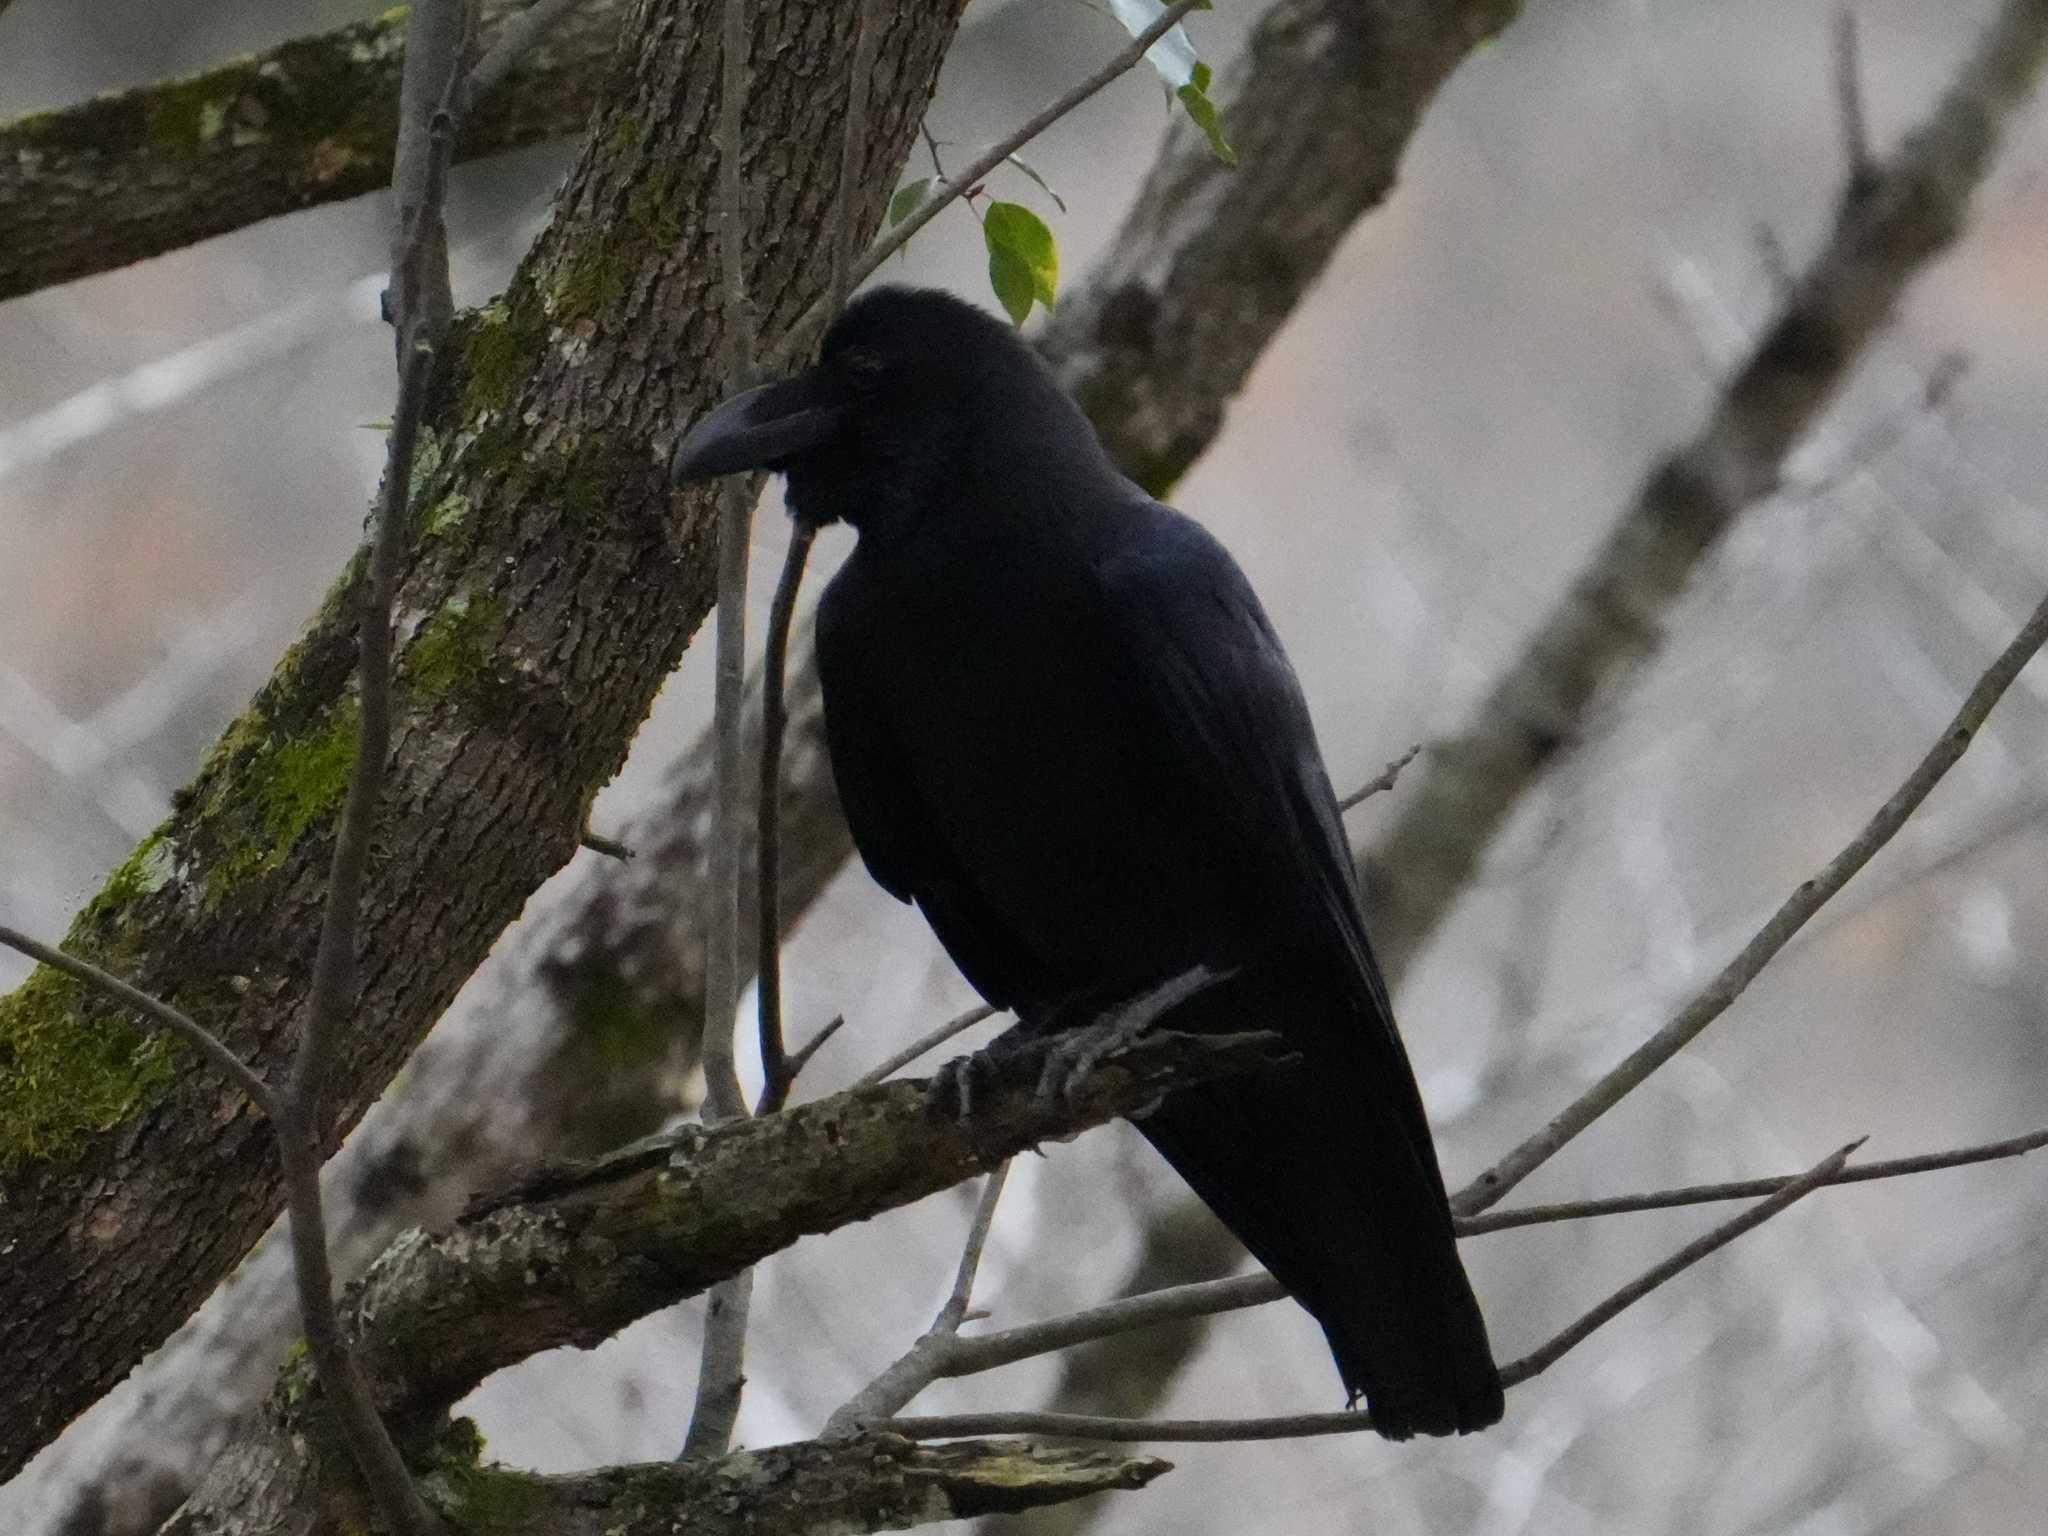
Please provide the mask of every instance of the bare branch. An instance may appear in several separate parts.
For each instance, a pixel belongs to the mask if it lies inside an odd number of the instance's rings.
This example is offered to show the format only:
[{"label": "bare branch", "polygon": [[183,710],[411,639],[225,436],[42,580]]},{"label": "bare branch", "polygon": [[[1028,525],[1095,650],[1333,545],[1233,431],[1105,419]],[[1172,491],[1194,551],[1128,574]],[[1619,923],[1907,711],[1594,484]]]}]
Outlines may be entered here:
[{"label": "bare branch", "polygon": [[1707,1232],[1593,1307],[1533,1352],[1501,1367],[1503,1386],[1512,1386],[1542,1373],[1570,1350],[1615,1317],[1687,1269],[1826,1184],[1835,1180],[1864,1138],[1849,1143],[1748,1210]]},{"label": "bare branch", "polygon": [[919,1446],[895,1436],[868,1435],[830,1442],[812,1441],[732,1454],[704,1463],[626,1466],[567,1476],[547,1476],[484,1465],[451,1480],[446,1512],[463,1529],[487,1529],[505,1536],[673,1536],[681,1519],[692,1536],[846,1536],[1050,1506],[1104,1492],[1141,1489],[1171,1467],[1162,1460],[1016,1442],[968,1442],[940,1447]]},{"label": "bare branch", "polygon": [[[456,388],[434,388],[422,444],[421,497],[463,513],[463,536],[413,546],[401,590],[412,626],[399,654],[401,720],[362,923],[364,1007],[331,1073],[332,1132],[355,1124],[537,887],[574,853],[580,819],[711,605],[709,494],[676,509],[654,454],[679,419],[716,396],[715,323],[700,301],[715,276],[715,245],[701,220],[686,217],[676,240],[617,218],[618,197],[658,187],[674,209],[709,208],[718,165],[708,109],[716,94],[716,50],[662,46],[621,46],[606,101],[542,233],[500,299],[462,321],[443,357]],[[36,1360],[0,1422],[0,1477],[10,1473],[173,1331],[272,1222],[280,1190],[270,1125],[249,1114],[191,1133],[221,1094],[211,1074],[167,1072],[163,1050],[118,1040],[106,1086],[80,1110],[35,1089],[56,1048],[114,1015],[97,995],[47,976],[34,992],[0,998],[0,1034],[37,1010],[38,1032],[0,1072],[0,1242],[16,1259],[0,1268],[0,1355]],[[267,1077],[280,1083],[305,996],[353,729],[356,573],[331,595],[150,838],[59,942],[192,1011]],[[837,154],[841,123],[815,110],[819,73],[844,71],[853,15],[772,0],[782,45],[759,68],[750,113],[804,164]],[[880,211],[958,20],[958,0],[905,0],[880,39],[862,207]],[[802,230],[815,205],[768,206],[756,255],[778,332],[818,292],[825,274]],[[651,37],[689,38],[717,25],[714,0],[647,0],[632,10]],[[160,1224],[110,1216],[171,1210],[190,1241],[164,1265]],[[281,821],[274,785],[309,786]],[[434,677],[452,642],[458,675]],[[704,114],[674,111],[685,98],[708,104]],[[504,476],[505,452],[531,471]]]},{"label": "bare branch", "polygon": [[985,1004],[971,1007],[889,1057],[856,1080],[854,1087],[868,1086],[886,1080],[903,1067],[976,1025],[994,1016],[997,1010]]},{"label": "bare branch", "polygon": [[[1802,1175],[1782,1176],[1696,1185],[1644,1193],[1490,1211],[1457,1220],[1457,1231],[1464,1237],[1534,1225],[1773,1195],[1793,1185]],[[2018,1157],[2048,1146],[2048,1128],[2003,1140],[1939,1152],[1863,1164],[1842,1169],[1823,1183],[1832,1186],[1894,1178]]]},{"label": "bare branch", "polygon": [[429,1536],[438,1529],[384,1425],[336,1317],[319,1174],[329,1138],[322,1102],[334,1039],[359,1002],[358,937],[364,883],[392,735],[392,613],[404,556],[412,471],[437,351],[452,311],[442,210],[453,129],[451,104],[460,87],[454,74],[468,23],[468,0],[415,0],[395,187],[399,195],[399,231],[394,248],[390,319],[399,340],[400,381],[383,485],[372,527],[357,628],[358,708],[354,758],[335,840],[305,1019],[278,1130],[301,1322],[321,1388],[372,1500],[386,1521],[405,1536]]},{"label": "bare branch", "polygon": [[[788,1082],[792,1085],[812,1057],[846,1024],[845,1016],[841,1014],[833,1016],[808,1042],[789,1056],[787,1074]],[[757,1106],[756,1114],[770,1112]],[[781,1107],[779,1103],[774,1108]]]},{"label": "bare branch", "polygon": [[268,1084],[252,1068],[209,1031],[181,1011],[133,987],[99,967],[39,941],[8,926],[0,924],[0,943],[70,976],[196,1046],[215,1067],[241,1088],[274,1124],[278,1118],[275,1101]]},{"label": "bare branch", "polygon": [[971,1222],[951,1293],[928,1329],[896,1361],[831,1414],[821,1433],[826,1440],[850,1435],[891,1416],[940,1376],[958,1374],[949,1368],[959,1341],[959,1331],[967,1315],[974,1281],[1010,1165],[1002,1163],[987,1176]]},{"label": "bare branch", "polygon": [[[149,258],[303,208],[350,199],[390,186],[408,10],[398,6],[372,18],[229,61],[199,74],[96,97],[70,106],[0,122],[0,224],[9,234],[0,256],[0,300]],[[513,89],[491,94],[460,125],[454,154],[464,162],[573,136],[586,124],[630,0],[586,0],[585,7],[524,56],[512,72]],[[521,13],[520,0],[482,0],[486,26]],[[75,210],[88,204],[94,216],[81,220]]]},{"label": "bare branch", "polygon": [[[1096,72],[1058,96],[1002,140],[974,160],[960,175],[939,185],[933,196],[875,241],[853,270],[847,291],[871,275],[913,235],[1035,137],[1140,62],[1149,48],[1191,12],[1210,0],[1173,0],[1158,18]],[[780,361],[794,356],[808,344],[811,330],[830,317],[822,301],[810,305],[777,343],[773,355]]]},{"label": "bare branch", "polygon": [[[1137,1420],[1116,1417],[1032,1412],[1009,1412],[897,1418],[876,1426],[914,1440],[997,1434],[1043,1434],[1082,1439],[1128,1442],[1208,1442],[1262,1440],[1363,1432],[1372,1428],[1369,1415],[1356,1410],[1240,1419]],[[1594,1307],[1530,1355],[1502,1367],[1503,1385],[1516,1385],[1541,1373],[1601,1326],[1685,1270],[1767,1220],[1837,1175],[1860,1141],[1843,1148],[1774,1195],[1689,1244]]]},{"label": "bare branch", "polygon": [[741,1119],[550,1175],[511,1196],[479,1206],[445,1231],[410,1235],[387,1251],[348,1299],[346,1310],[383,1409],[415,1415],[448,1406],[489,1373],[547,1347],[596,1344],[633,1320],[726,1280],[808,1233],[832,1230],[947,1188],[1047,1139],[1072,1134],[1143,1106],[1173,1087],[1269,1065],[1282,1055],[1272,1035],[1191,1037],[1161,1032],[1110,1053],[1067,1100],[1037,1094],[1045,1050],[1002,1051],[977,1076],[975,1115],[962,1122],[934,1102],[926,1082],[894,1081],[795,1105],[776,1115]]},{"label": "bare branch", "polygon": [[[715,645],[714,729],[718,743],[711,909],[706,926],[708,992],[702,1058],[706,1087],[705,1119],[712,1123],[744,1118],[748,1112],[734,1061],[734,1034],[740,984],[739,900],[742,857],[746,586],[752,510],[759,490],[759,476],[732,476],[721,482]],[[752,15],[750,0],[721,0],[721,70],[717,136],[719,159],[717,209],[723,356],[727,390],[735,394],[751,385],[755,370],[755,330],[746,276],[747,190],[744,175],[744,113],[749,85]],[[740,1409],[744,1383],[744,1350],[751,1296],[751,1273],[742,1271],[715,1287],[707,1314],[695,1401],[681,1456],[696,1459],[724,1454]],[[773,1064],[780,1070],[779,1019]],[[763,1033],[771,1015],[764,1006]],[[780,1006],[773,993],[767,1007]]]},{"label": "bare branch", "polygon": [[1454,1213],[1466,1217],[1487,1209],[1634,1089],[1723,1013],[1801,927],[1888,842],[1964,753],[2004,691],[2048,638],[2048,600],[2044,600],[2014,639],[1978,681],[1951,722],[1885,804],[1829,863],[1798,887],[1724,969],[1673,1018],[1547,1124],[1459,1192],[1452,1200]]},{"label": "bare branch", "polygon": [[[942,1378],[965,1376],[1143,1328],[1254,1307],[1285,1299],[1287,1292],[1264,1271],[1224,1279],[1168,1287],[1120,1299],[1058,1318],[957,1340],[937,1374]],[[1739,1199],[1756,1199],[1781,1193],[1807,1175],[1786,1175],[1483,1213],[1456,1221],[1460,1239],[1537,1224]],[[2048,1146],[2048,1129],[1990,1143],[1842,1168],[1820,1183],[1830,1186],[1907,1176],[2020,1156]]]},{"label": "bare branch", "polygon": [[1339,811],[1348,811],[1369,798],[1390,791],[1394,786],[1400,774],[1423,750],[1422,744],[1416,743],[1386,765],[1380,773],[1339,802]]},{"label": "bare branch", "polygon": [[1872,148],[1863,91],[1859,26],[1855,10],[1844,2],[1835,16],[1835,85],[1843,142],[1845,183],[1859,193],[1877,174],[1877,164]]},{"label": "bare branch", "polygon": [[1431,746],[1426,773],[1363,859],[1369,924],[1383,969],[1392,983],[1466,885],[1484,850],[1528,786],[1581,731],[1596,697],[1607,697],[1661,647],[1663,621],[1701,563],[1743,509],[1778,487],[1789,455],[1830,404],[1872,338],[1886,328],[1906,287],[1962,230],[1974,194],[2048,57],[2048,2],[2006,0],[1934,111],[1863,184],[1845,187],[1832,232],[1692,440],[1654,467],[1617,525],[1458,733]]},{"label": "bare branch", "polygon": [[784,1103],[797,1070],[785,1053],[781,1008],[780,948],[782,921],[780,894],[781,855],[780,818],[782,749],[787,725],[786,672],[789,640],[798,592],[816,529],[801,520],[793,525],[785,560],[772,602],[762,668],[762,719],[758,753],[757,815],[756,926],[757,1037],[764,1081],[758,1112],[772,1112]]},{"label": "bare branch", "polygon": [[623,841],[597,833],[586,821],[579,833],[579,845],[607,858],[623,863],[631,862],[636,855],[634,849]]}]

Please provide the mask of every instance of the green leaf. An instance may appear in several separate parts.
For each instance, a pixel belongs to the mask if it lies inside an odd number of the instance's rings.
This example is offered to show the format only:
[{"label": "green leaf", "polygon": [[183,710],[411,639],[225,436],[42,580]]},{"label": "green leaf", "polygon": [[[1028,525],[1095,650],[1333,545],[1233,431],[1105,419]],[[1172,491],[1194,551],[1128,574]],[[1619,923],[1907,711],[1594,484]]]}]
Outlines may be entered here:
[{"label": "green leaf", "polygon": [[1030,268],[1015,252],[1006,247],[991,246],[989,256],[989,273],[991,284],[999,300],[1016,325],[1021,326],[1029,314],[1036,294]]},{"label": "green leaf", "polygon": [[1053,232],[1037,214],[1020,204],[998,201],[987,207],[982,226],[990,258],[990,279],[995,292],[1014,322],[1020,325],[1028,315],[1034,300],[1050,309],[1056,297],[1058,277],[1058,255]]},{"label": "green leaf", "polygon": [[908,183],[897,190],[892,197],[887,210],[887,222],[890,227],[896,226],[916,211],[930,196],[934,177],[923,177]]},{"label": "green leaf", "polygon": [[1226,165],[1235,166],[1238,162],[1237,154],[1224,135],[1218,109],[1206,93],[1212,76],[1208,65],[1199,62],[1194,65],[1190,80],[1179,87],[1175,94],[1196,124],[1203,132],[1217,158]]}]

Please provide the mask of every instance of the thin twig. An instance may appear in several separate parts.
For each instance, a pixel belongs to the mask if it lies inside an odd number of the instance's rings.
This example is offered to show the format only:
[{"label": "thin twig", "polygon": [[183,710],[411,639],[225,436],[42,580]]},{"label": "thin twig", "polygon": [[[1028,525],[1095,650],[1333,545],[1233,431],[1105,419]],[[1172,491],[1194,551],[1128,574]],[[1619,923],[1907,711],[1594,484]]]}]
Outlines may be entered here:
[{"label": "thin twig", "polygon": [[977,1005],[968,1009],[891,1056],[855,1080],[854,1087],[870,1086],[883,1081],[905,1066],[969,1029],[993,1016],[998,1011],[987,1005]]},{"label": "thin twig", "polygon": [[[1138,1329],[1259,1306],[1283,1299],[1287,1293],[1269,1274],[1258,1272],[1224,1279],[1173,1286],[1117,1300],[1057,1318],[958,1340],[939,1373],[943,1377],[966,1376]],[[1780,1193],[1804,1176],[1787,1175],[1484,1213],[1457,1221],[1460,1238],[1537,1224],[1740,1199],[1756,1199]],[[2015,1157],[2048,1147],[2048,1128],[2000,1141],[1843,1168],[1822,1183],[1830,1186],[1908,1176]]]},{"label": "thin twig", "polygon": [[796,1072],[785,1052],[781,1013],[780,914],[781,839],[780,834],[781,762],[787,722],[786,671],[789,640],[798,592],[816,530],[810,523],[795,521],[771,608],[762,669],[762,720],[758,762],[757,807],[757,913],[756,936],[757,1033],[763,1078],[762,1103],[767,1111],[778,1109],[785,1100]]},{"label": "thin twig", "polygon": [[[1005,1434],[1039,1434],[1104,1441],[1185,1442],[1245,1441],[1355,1433],[1372,1429],[1369,1415],[1355,1410],[1239,1419],[1149,1420],[1042,1412],[1004,1412],[886,1419],[873,1427],[917,1440]],[[1837,1176],[1860,1141],[1843,1148],[1769,1198],[1697,1239],[1599,1303],[1532,1353],[1502,1368],[1503,1385],[1515,1385],[1537,1376],[1600,1327],[1668,1281]]]},{"label": "thin twig", "polygon": [[70,976],[193,1044],[221,1071],[237,1084],[270,1120],[277,1121],[276,1104],[268,1085],[251,1067],[209,1031],[181,1011],[141,991],[91,963],[44,944],[8,926],[0,925],[0,943]]},{"label": "thin twig", "polygon": [[398,396],[362,585],[358,630],[358,725],[347,795],[338,823],[304,1023],[277,1126],[295,1281],[307,1346],[321,1387],[376,1508],[403,1536],[425,1536],[442,1528],[422,1500],[372,1400],[367,1383],[337,1323],[319,1176],[327,1139],[323,1097],[328,1066],[341,1025],[359,1006],[358,942],[363,888],[391,744],[392,614],[404,557],[413,463],[438,348],[452,314],[443,210],[461,80],[459,67],[473,16],[468,0],[421,0],[414,13],[401,95],[404,110],[394,182],[400,213],[388,302],[400,360]]},{"label": "thin twig", "polygon": [[1469,1217],[1491,1206],[1621,1100],[1722,1014],[1801,927],[1889,841],[1966,751],[1974,735],[2013,680],[2048,639],[2048,600],[2043,601],[2014,639],[1980,678],[1951,722],[1896,791],[1857,834],[1826,866],[1802,883],[1724,969],[1673,1018],[1548,1123],[1453,1197],[1453,1212]]},{"label": "thin twig", "polygon": [[1417,743],[1386,765],[1380,773],[1339,802],[1339,811],[1348,811],[1369,798],[1392,789],[1401,773],[1423,750],[1422,743]]},{"label": "thin twig", "polygon": [[630,863],[636,856],[635,850],[623,841],[600,834],[594,830],[586,819],[579,831],[579,845],[608,858],[624,863]]},{"label": "thin twig", "polygon": [[833,1016],[806,1044],[788,1056],[786,1073],[779,1096],[771,1100],[765,1086],[762,1094],[757,1101],[754,1113],[760,1115],[776,1112],[787,1102],[788,1093],[803,1070],[823,1045],[845,1025],[845,1015]]},{"label": "thin twig", "polygon": [[1871,145],[1862,84],[1860,39],[1857,15],[1846,3],[1837,12],[1835,20],[1835,84],[1842,131],[1846,181],[1852,198],[1867,188],[1877,177],[1877,164]]},{"label": "thin twig", "polygon": [[[1552,1222],[1579,1220],[1731,1200],[1758,1198],[1780,1192],[1799,1180],[1800,1174],[1697,1185],[1629,1195],[1490,1211],[1456,1221],[1459,1235],[1464,1237]],[[1994,1142],[1941,1152],[1868,1163],[1844,1169],[1823,1183],[1833,1186],[1887,1179],[2017,1157],[2048,1147],[2048,1128]]]},{"label": "thin twig", "polygon": [[1849,1158],[1865,1141],[1859,1137],[1747,1210],[1707,1232],[1582,1314],[1579,1318],[1531,1353],[1501,1367],[1502,1385],[1512,1386],[1540,1374],[1598,1329],[1671,1279],[1839,1176]]},{"label": "thin twig", "polygon": [[950,1367],[955,1350],[960,1346],[959,1331],[967,1317],[973,1289],[981,1258],[1010,1166],[1007,1161],[994,1168],[986,1178],[964,1244],[951,1292],[928,1329],[899,1358],[829,1416],[820,1437],[833,1438],[857,1433],[870,1424],[894,1414],[937,1378],[960,1373]]},{"label": "thin twig", "polygon": [[[850,287],[857,287],[928,222],[1039,134],[1140,62],[1150,47],[1189,14],[1209,0],[1174,0],[1157,19],[1092,75],[1061,94],[975,160],[961,174],[938,187],[935,194],[872,244],[852,271]],[[776,361],[790,360],[807,345],[811,330],[829,317],[826,298],[812,302],[771,350]]]},{"label": "thin twig", "polygon": [[[706,1083],[705,1119],[713,1123],[747,1116],[733,1052],[739,985],[739,882],[743,806],[745,611],[749,535],[756,485],[753,477],[733,476],[721,483],[715,662],[716,812],[707,936],[707,1001],[702,1034],[701,1061]],[[756,364],[753,320],[745,275],[746,189],[743,173],[743,122],[749,84],[752,14],[747,0],[723,0],[721,24],[721,90],[718,114],[718,222],[726,387],[736,393],[752,384]],[[680,1456],[691,1459],[722,1454],[730,1442],[744,1392],[744,1351],[751,1292],[751,1271],[744,1271],[713,1288],[707,1313],[695,1402]]]},{"label": "thin twig", "polygon": [[464,110],[503,82],[520,58],[545,37],[547,32],[584,0],[534,0],[525,10],[502,25],[488,50],[469,71],[464,87]]},{"label": "thin twig", "polygon": [[[356,948],[362,886],[390,742],[390,667],[392,606],[403,549],[412,462],[435,353],[422,342],[406,355],[366,575],[358,638],[360,698],[356,756],[336,838],[307,1014],[278,1128],[296,1283],[308,1353],[373,1501],[397,1530],[410,1534],[438,1531],[372,1402],[366,1383],[336,1323],[319,1180],[325,1140],[321,1102],[328,1059],[341,1022],[358,1006]],[[446,113],[437,136],[446,139]]]}]

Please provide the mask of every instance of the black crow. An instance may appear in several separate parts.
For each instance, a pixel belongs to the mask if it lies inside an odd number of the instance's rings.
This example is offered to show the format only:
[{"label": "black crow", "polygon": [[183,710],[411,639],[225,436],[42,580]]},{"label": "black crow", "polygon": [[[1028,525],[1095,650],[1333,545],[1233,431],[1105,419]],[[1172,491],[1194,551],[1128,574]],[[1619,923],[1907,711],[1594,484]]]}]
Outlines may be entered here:
[{"label": "black crow", "polygon": [[674,452],[677,483],[759,467],[784,472],[793,516],[812,524],[851,523],[859,540],[819,603],[817,649],[832,767],[856,845],[878,883],[921,909],[959,969],[990,1004],[1017,1012],[1023,1030],[1065,1028],[1199,966],[1224,976],[1165,1015],[1164,1028],[1277,1030],[1299,1063],[1180,1091],[1138,1120],[1141,1130],[1324,1329],[1345,1387],[1388,1438],[1478,1430],[1500,1419],[1504,1398],[1481,1315],[1461,1263],[1425,1112],[1363,926],[1348,845],[1298,682],[1248,581],[1216,539],[1118,474],[1082,413],[1013,329],[941,292],[884,288],[861,297],[830,327],[815,368],[731,399],[694,426]]}]

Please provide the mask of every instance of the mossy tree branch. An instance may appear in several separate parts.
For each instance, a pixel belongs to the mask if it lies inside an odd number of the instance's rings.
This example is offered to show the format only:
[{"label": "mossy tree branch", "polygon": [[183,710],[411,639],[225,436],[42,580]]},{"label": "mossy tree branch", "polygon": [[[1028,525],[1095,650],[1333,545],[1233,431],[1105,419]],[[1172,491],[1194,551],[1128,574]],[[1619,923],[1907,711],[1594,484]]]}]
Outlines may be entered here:
[{"label": "mossy tree branch", "polygon": [[[125,265],[299,209],[354,198],[390,184],[408,11],[402,6],[371,19],[240,58],[203,72],[0,123],[0,300]],[[586,0],[519,59],[504,87],[481,96],[454,145],[458,161],[573,137],[584,128],[600,92],[630,0]],[[481,0],[486,33],[523,9],[523,0]]]},{"label": "mossy tree branch", "polygon": [[[416,539],[397,593],[402,635],[390,779],[364,895],[361,1025],[331,1084],[330,1146],[389,1079],[533,888],[573,853],[585,804],[610,774],[712,597],[708,496],[670,506],[659,449],[716,394],[712,247],[698,212],[709,204],[706,103],[716,55],[692,45],[712,16],[711,0],[648,0],[622,47],[591,137],[544,232],[501,301],[456,322],[447,371],[427,412],[414,479]],[[38,972],[0,1008],[0,1347],[23,1383],[0,1430],[2,1478],[183,1320],[275,1214],[278,1190],[265,1135],[246,1102],[180,1067],[180,1046],[145,1036],[69,978]],[[278,1068],[300,1009],[355,728],[352,623],[360,567],[351,570],[157,830],[81,914],[64,945],[190,1014],[266,1075]],[[826,264],[811,258],[832,197],[851,16],[790,0],[761,6],[749,142],[773,146],[779,168],[748,255],[765,319],[784,326],[823,290]],[[893,11],[878,46],[873,150],[856,205],[871,230],[914,133],[957,18],[952,0],[920,0]]]},{"label": "mossy tree branch", "polygon": [[[474,1447],[450,1459],[444,1410],[490,1373],[550,1347],[595,1344],[635,1319],[714,1286],[796,1241],[907,1204],[995,1166],[1021,1150],[1136,1110],[1176,1087],[1271,1064],[1279,1045],[1270,1035],[1210,1037],[1158,1034],[1111,1053],[1069,1098],[1040,1098],[1041,1050],[991,1055],[971,1121],[962,1121],[919,1080],[863,1087],[782,1112],[652,1140],[593,1162],[547,1171],[519,1189],[482,1203],[445,1232],[404,1237],[345,1298],[340,1314],[389,1423],[413,1453],[423,1492],[467,1528],[498,1530],[447,1503],[448,1472],[474,1508],[504,1509],[504,1495],[536,1517],[571,1485],[475,1466]],[[315,1378],[303,1359],[289,1366],[265,1413],[222,1454],[172,1530],[186,1534],[301,1530],[307,1521],[338,1518],[347,1487],[319,1470],[341,1447],[322,1435]],[[752,1479],[725,1485],[743,1529],[779,1529],[780,1495]],[[583,1481],[581,1487],[616,1513],[643,1469],[620,1468]],[[1056,1498],[1144,1482],[1068,1483],[1062,1473],[1043,1486]],[[895,1483],[885,1464],[851,1478],[853,1489]],[[923,1503],[898,1524],[951,1517],[940,1507]],[[837,1458],[839,1451],[788,1446],[786,1454]],[[991,1496],[981,1511],[1027,1507]],[[732,1459],[694,1462],[715,1475]],[[1039,1452],[1020,1446],[1024,1472]],[[882,1529],[887,1523],[824,1528]],[[947,1507],[977,1513],[972,1501]]]},{"label": "mossy tree branch", "polygon": [[409,1234],[388,1250],[343,1303],[344,1324],[359,1343],[382,1410],[403,1417],[444,1410],[491,1373],[548,1347],[595,1345],[642,1316],[697,1294],[807,1235],[835,1229],[950,1187],[1036,1145],[1141,1108],[1166,1089],[1269,1063],[1276,1047],[1266,1035],[1195,1038],[1161,1033],[1106,1057],[1071,1103],[1041,1101],[1036,1093],[1042,1056],[1010,1051],[990,1057],[991,1082],[977,1080],[976,1113],[965,1123],[932,1099],[923,1080],[896,1080],[639,1147],[550,1175],[476,1209],[441,1234]]},{"label": "mossy tree branch", "polygon": [[[422,1485],[429,1499],[455,1529],[483,1536],[674,1536],[748,1536],[771,1530],[782,1536],[847,1536],[991,1514],[1008,1514],[1111,1491],[1141,1489],[1172,1467],[1159,1458],[1002,1440],[975,1440],[925,1447],[896,1436],[879,1434],[833,1442],[806,1442],[692,1462],[620,1466],[572,1476],[542,1476],[479,1463],[474,1438],[442,1448]],[[301,1531],[303,1514],[317,1505],[316,1466],[301,1446],[290,1476],[267,1476],[255,1466],[231,1467],[173,1519],[163,1536],[283,1536]]]}]

